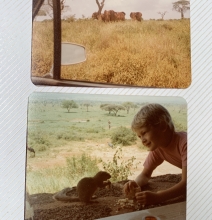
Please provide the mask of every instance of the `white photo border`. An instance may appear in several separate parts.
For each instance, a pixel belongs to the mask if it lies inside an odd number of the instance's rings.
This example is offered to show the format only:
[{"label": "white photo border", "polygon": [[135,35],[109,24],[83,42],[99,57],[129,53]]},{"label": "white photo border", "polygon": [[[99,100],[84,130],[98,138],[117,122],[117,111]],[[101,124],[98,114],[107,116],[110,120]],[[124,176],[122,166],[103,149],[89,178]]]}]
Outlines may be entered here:
[{"label": "white photo border", "polygon": [[29,95],[33,92],[50,92],[104,94],[148,96],[178,96],[184,98],[187,102],[188,106],[188,158],[187,211],[187,219],[211,219],[212,212],[211,201],[211,187],[212,181],[211,174],[212,160],[211,131],[212,119],[211,115],[212,109],[212,28],[212,5],[210,0],[191,0],[190,20],[191,22],[191,43],[192,81],[190,86],[186,89],[149,89],[127,88],[90,88],[46,87],[33,85],[30,78],[31,60],[32,5],[32,1],[26,0],[22,1],[12,0],[10,1],[0,1],[0,25],[1,29],[0,36],[0,99],[1,110],[0,119],[1,123],[0,130],[0,175],[1,180],[0,197],[0,219],[23,219],[24,215],[25,166],[26,154],[26,146],[27,107]]}]

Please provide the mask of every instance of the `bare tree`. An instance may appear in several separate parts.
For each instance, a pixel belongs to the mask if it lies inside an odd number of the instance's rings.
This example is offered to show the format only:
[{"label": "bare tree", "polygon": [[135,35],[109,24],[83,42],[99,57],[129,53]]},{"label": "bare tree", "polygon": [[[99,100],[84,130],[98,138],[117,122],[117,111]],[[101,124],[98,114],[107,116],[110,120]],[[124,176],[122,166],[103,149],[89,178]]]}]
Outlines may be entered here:
[{"label": "bare tree", "polygon": [[184,19],[184,12],[187,12],[185,11],[190,10],[190,1],[182,0],[183,1],[179,1],[172,3],[173,5],[173,10],[174,10],[181,13],[181,19]]},{"label": "bare tree", "polygon": [[168,11],[163,11],[165,12],[159,12],[157,13],[161,15],[161,19],[164,20],[164,17],[167,12]]},{"label": "bare tree", "polygon": [[99,0],[96,0],[96,1],[98,8],[98,13],[97,11],[98,15],[101,15],[102,9],[103,9],[105,0],[102,0],[101,4],[100,2],[99,4]]}]

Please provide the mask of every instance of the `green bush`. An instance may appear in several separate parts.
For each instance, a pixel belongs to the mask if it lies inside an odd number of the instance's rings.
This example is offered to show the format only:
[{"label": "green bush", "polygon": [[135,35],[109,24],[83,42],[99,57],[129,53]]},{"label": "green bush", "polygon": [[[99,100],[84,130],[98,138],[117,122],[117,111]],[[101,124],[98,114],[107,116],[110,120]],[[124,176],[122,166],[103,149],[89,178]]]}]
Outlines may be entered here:
[{"label": "green bush", "polygon": [[66,162],[66,166],[60,166],[52,168],[46,169],[41,169],[38,171],[34,171],[30,166],[27,172],[27,184],[31,194],[38,193],[53,193],[62,189],[69,186],[76,186],[76,185],[80,179],[86,176],[87,177],[94,176],[99,170],[98,166],[96,165],[100,162],[98,159],[90,157],[90,156],[84,153],[82,155],[78,157],[74,156],[70,158],[67,158]]},{"label": "green bush", "polygon": [[42,152],[45,151],[46,151],[47,147],[45,145],[41,144],[37,146],[38,151]]},{"label": "green bush", "polygon": [[130,129],[122,126],[118,128],[117,128],[113,134],[112,133],[111,139],[113,144],[123,144],[121,145],[125,146],[129,145],[135,142],[137,138],[135,133],[131,131],[133,130]]},{"label": "green bush", "polygon": [[112,162],[107,162],[109,163],[103,162],[102,162],[104,170],[111,174],[111,181],[115,182],[118,181],[127,180],[129,175],[132,175],[132,170],[135,168],[137,168],[138,163],[134,165],[134,160],[136,159],[134,156],[127,160],[123,160],[122,157],[122,149],[120,148],[118,148],[114,154]]},{"label": "green bush", "polygon": [[59,133],[59,135],[58,133],[56,137],[58,140],[62,139],[68,141],[84,141],[84,137],[81,135],[77,133],[71,132],[73,131],[67,132],[63,132],[65,131]]},{"label": "green bush", "polygon": [[85,176],[90,175],[92,176],[96,174],[99,170],[98,166],[99,160],[88,155],[84,153],[79,157],[73,156],[74,157],[68,158],[66,159],[68,172],[70,177],[71,178],[75,178],[79,176]]}]

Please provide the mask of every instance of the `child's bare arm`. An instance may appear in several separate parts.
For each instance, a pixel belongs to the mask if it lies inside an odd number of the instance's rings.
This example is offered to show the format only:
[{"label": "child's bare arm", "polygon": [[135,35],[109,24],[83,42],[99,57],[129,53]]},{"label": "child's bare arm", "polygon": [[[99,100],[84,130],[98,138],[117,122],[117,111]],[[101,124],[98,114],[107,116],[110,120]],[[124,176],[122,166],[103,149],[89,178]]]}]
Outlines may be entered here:
[{"label": "child's bare arm", "polygon": [[150,179],[151,175],[153,171],[148,169],[144,168],[142,172],[138,175],[134,181],[130,181],[125,184],[124,187],[124,192],[126,195],[135,188],[139,187],[139,186],[141,187],[147,184],[149,179]]},{"label": "child's bare arm", "polygon": [[145,168],[144,168],[142,172],[136,177],[135,182],[141,187],[147,184],[152,174],[153,170]]},{"label": "child's bare arm", "polygon": [[155,204],[160,203],[167,200],[177,197],[186,193],[187,174],[187,167],[183,167],[182,170],[182,177],[181,181],[174,186],[166,190],[156,192],[145,191],[137,193],[136,194],[136,200],[140,203],[144,205],[149,204]]},{"label": "child's bare arm", "polygon": [[181,195],[186,194],[187,177],[187,167],[183,167],[182,170],[182,178],[180,182],[174,186],[166,190],[162,191],[158,191],[157,193],[164,201],[170,199],[174,198]]}]

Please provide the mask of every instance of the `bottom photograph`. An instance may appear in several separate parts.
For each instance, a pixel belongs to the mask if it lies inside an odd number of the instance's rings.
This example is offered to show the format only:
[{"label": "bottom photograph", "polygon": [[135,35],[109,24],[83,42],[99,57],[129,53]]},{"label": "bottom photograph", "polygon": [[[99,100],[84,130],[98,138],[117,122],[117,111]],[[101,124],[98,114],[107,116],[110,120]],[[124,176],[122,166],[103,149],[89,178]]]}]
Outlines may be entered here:
[{"label": "bottom photograph", "polygon": [[28,113],[26,139],[26,173],[25,208],[25,219],[42,220],[57,220],[69,219],[76,220],[111,219],[140,220],[186,219],[187,156],[187,103],[182,97],[127,95],[60,93],[49,93],[37,92],[31,94],[28,100]]}]

